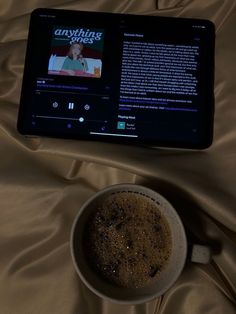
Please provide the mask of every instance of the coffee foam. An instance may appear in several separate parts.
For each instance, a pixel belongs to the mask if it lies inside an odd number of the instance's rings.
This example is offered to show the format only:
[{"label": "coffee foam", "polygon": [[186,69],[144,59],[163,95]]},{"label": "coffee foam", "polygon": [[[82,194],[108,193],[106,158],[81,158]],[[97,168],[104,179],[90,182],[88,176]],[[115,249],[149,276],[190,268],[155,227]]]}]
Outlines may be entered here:
[{"label": "coffee foam", "polygon": [[104,200],[90,217],[86,225],[84,233],[84,248],[90,265],[96,271],[105,279],[119,286],[134,288],[142,287],[158,279],[158,275],[164,268],[168,262],[170,256],[172,243],[170,229],[168,223],[162,214],[157,203],[152,199],[142,194],[130,191],[126,192],[113,193]]}]

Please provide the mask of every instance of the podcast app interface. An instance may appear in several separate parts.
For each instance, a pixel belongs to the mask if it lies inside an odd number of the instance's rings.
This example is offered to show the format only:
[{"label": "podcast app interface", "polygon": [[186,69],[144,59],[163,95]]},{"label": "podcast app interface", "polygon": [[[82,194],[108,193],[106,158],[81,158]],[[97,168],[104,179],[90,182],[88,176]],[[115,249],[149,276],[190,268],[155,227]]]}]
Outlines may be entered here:
[{"label": "podcast app interface", "polygon": [[173,138],[179,139],[188,136],[193,138],[198,136],[199,105],[201,101],[199,77],[202,65],[200,63],[201,37],[204,32],[204,27],[197,25],[188,24],[189,31],[187,29],[183,35],[183,29],[177,29],[173,37],[173,29],[160,27],[153,32],[151,24],[143,30],[121,19],[112,25],[112,19],[108,22],[100,20],[96,23],[84,18],[78,19],[69,23],[53,15],[41,14],[38,18],[37,35],[39,39],[38,56],[34,71],[38,75],[35,79],[31,122],[33,128],[53,134],[59,133],[67,135],[76,134],[92,137],[129,137],[147,139],[158,138],[166,140]]}]

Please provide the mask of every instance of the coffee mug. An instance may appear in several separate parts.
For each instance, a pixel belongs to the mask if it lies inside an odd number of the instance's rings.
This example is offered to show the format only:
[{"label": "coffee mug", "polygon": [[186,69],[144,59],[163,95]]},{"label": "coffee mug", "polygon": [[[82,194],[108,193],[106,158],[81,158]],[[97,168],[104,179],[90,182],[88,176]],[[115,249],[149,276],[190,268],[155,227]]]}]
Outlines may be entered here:
[{"label": "coffee mug", "polygon": [[[173,285],[180,275],[184,267],[187,257],[188,245],[185,230],[181,220],[173,206],[162,196],[158,193],[144,186],[132,184],[118,184],[106,188],[96,193],[86,201],[79,211],[75,219],[72,227],[70,243],[71,253],[74,266],[79,276],[85,285],[98,296],[114,302],[126,304],[133,304],[144,303],[160,296],[168,290]],[[157,279],[148,283],[142,287],[128,287],[120,286],[106,280],[97,272],[91,267],[84,249],[83,239],[86,225],[87,225],[92,213],[96,211],[102,202],[112,195],[122,195],[122,193],[130,193],[142,198],[146,198],[157,206],[158,210],[168,224],[171,235],[171,248],[169,256],[165,266],[158,274]],[[195,262],[208,263],[211,257],[211,253],[208,247],[199,245],[192,245],[191,260]]]}]

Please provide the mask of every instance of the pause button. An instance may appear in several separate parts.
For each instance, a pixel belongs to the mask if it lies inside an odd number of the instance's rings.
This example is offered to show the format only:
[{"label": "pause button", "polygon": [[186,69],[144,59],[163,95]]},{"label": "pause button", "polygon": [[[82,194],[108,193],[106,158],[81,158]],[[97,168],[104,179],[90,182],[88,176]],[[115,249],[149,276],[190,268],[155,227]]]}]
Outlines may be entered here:
[{"label": "pause button", "polygon": [[68,109],[69,109],[73,110],[74,108],[74,103],[73,102],[69,102],[68,105]]}]

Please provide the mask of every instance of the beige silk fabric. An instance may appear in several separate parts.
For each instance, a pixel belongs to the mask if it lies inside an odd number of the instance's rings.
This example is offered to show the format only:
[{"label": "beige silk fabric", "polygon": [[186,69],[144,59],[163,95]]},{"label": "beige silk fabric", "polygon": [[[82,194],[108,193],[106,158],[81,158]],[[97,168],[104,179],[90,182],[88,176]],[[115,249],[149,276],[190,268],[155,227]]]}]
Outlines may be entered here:
[{"label": "beige silk fabric", "polygon": [[[0,0],[0,7],[0,210],[0,314],[160,314],[232,314],[236,312],[236,111],[236,1],[232,0],[114,0],[19,0]],[[152,15],[205,18],[214,22],[216,26],[215,107],[214,141],[212,146],[204,151],[190,151],[127,146],[103,143],[45,138],[28,139],[18,134],[16,127],[30,12],[36,7],[46,7],[67,9],[147,14]],[[141,184],[154,189],[165,196],[175,207],[184,221],[189,238],[193,241],[211,244],[215,254],[210,265],[200,265],[187,262],[184,271],[172,288],[161,297],[147,304],[132,306],[117,305],[97,297],[82,284],[73,267],[69,247],[69,240],[72,223],[81,205],[97,191],[112,184],[129,182]]]}]

